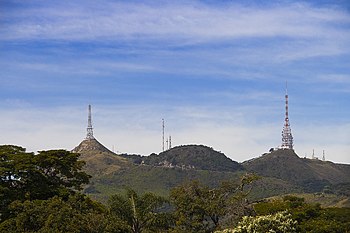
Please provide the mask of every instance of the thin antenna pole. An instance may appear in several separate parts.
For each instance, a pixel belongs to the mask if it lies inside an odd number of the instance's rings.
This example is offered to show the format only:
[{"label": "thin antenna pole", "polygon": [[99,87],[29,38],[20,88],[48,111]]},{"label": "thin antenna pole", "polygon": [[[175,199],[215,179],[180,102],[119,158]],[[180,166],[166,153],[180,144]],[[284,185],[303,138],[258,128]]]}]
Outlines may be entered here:
[{"label": "thin antenna pole", "polygon": [[173,148],[172,147],[171,142],[171,135],[169,135],[169,149]]},{"label": "thin antenna pole", "polygon": [[164,119],[162,119],[162,150],[164,153],[164,127],[165,129],[164,123]]},{"label": "thin antenna pole", "polygon": [[289,119],[288,114],[288,89],[287,80],[286,82],[286,86],[285,99],[285,103],[286,111],[285,115],[286,119]]},{"label": "thin antenna pole", "polygon": [[325,161],[325,150],[323,150],[323,155],[322,160]]}]

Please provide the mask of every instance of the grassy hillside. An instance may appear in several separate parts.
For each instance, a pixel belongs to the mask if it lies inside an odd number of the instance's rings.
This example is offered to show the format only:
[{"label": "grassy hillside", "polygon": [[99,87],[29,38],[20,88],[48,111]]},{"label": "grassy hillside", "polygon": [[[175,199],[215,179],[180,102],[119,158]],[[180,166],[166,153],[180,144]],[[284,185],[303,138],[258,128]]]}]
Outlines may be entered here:
[{"label": "grassy hillside", "polygon": [[[130,156],[119,156],[110,151],[95,139],[86,139],[79,144],[73,151],[81,154],[81,159],[86,162],[85,170],[92,176],[90,184],[85,188],[84,192],[100,200],[105,200],[110,195],[117,193],[122,192],[129,187],[141,193],[146,192],[153,192],[165,196],[169,194],[170,189],[190,180],[197,180],[210,186],[217,186],[222,180],[238,179],[242,173],[243,167],[239,164],[229,159],[223,154],[208,147],[200,146],[187,146],[177,147],[160,154],[147,157],[143,157],[134,155]],[[167,166],[158,162],[167,160],[172,161],[175,166]],[[147,161],[141,164],[140,159]]]},{"label": "grassy hillside", "polygon": [[293,150],[283,150],[281,149],[265,154],[260,157],[244,162],[243,165],[247,171],[254,172],[262,176],[277,178],[302,187],[305,192],[321,192],[325,187],[340,183],[350,182],[350,165],[341,165],[323,161],[317,160],[303,159],[298,157]]},{"label": "grassy hillside", "polygon": [[[304,199],[306,203],[318,203],[324,208],[333,207],[344,208],[350,208],[350,197],[346,196],[341,196],[333,194],[315,193],[291,193],[287,195],[290,195],[295,196],[300,198],[304,198]],[[278,196],[274,196],[266,199],[269,200],[273,200],[277,199],[278,200],[282,200],[284,195],[280,195]]]},{"label": "grassy hillside", "polygon": [[131,156],[134,161],[139,161],[146,165],[166,167],[174,167],[188,169],[202,170],[219,171],[234,172],[245,169],[238,163],[232,160],[225,156],[223,153],[216,151],[209,147],[201,145],[185,145],[181,146],[178,146],[171,149],[165,151],[159,154],[152,154],[149,156],[140,157],[142,161],[138,160]]},{"label": "grassy hillside", "polygon": [[[215,186],[225,180],[238,180],[240,176],[247,172],[259,174],[262,178],[254,184],[250,197],[255,200],[267,197],[276,196],[281,194],[311,192],[321,192],[337,196],[350,196],[350,166],[341,164],[299,158],[293,150],[278,150],[240,164],[228,158],[223,154],[205,146],[197,145],[179,146],[158,154],[153,154],[149,156],[130,155],[117,155],[110,151],[95,139],[83,140],[83,142],[73,150],[81,154],[81,159],[86,161],[85,169],[92,177],[90,184],[85,189],[85,193],[99,200],[106,200],[110,195],[122,192],[129,187],[141,193],[146,192],[152,192],[166,197],[172,188],[191,180],[197,180],[209,186]],[[339,201],[347,202],[346,198]]]},{"label": "grassy hillside", "polygon": [[342,164],[337,164],[327,161],[315,160],[307,159],[303,159],[303,162],[309,166],[312,171],[316,174],[318,178],[327,180],[328,181],[332,184],[344,183],[345,182],[350,182],[350,165]]},{"label": "grassy hillside", "polygon": [[86,163],[84,168],[87,173],[94,177],[102,176],[107,174],[111,174],[119,170],[119,169],[129,167],[133,164],[126,159],[110,151],[95,139],[84,139],[75,149],[74,147],[73,152],[80,153],[80,159],[85,161]]},{"label": "grassy hillside", "polygon": [[[146,165],[141,165],[137,166],[135,165],[124,169],[120,169],[114,173],[93,178],[90,187],[86,192],[100,199],[117,192],[121,192],[126,188],[132,188],[140,193],[147,192],[152,192],[164,196],[168,196],[170,189],[191,180],[198,180],[201,182],[210,186],[217,186],[222,180],[237,180],[243,173],[237,172],[238,173],[201,170],[185,170],[178,168],[155,167]],[[91,192],[88,190],[94,190]]]},{"label": "grassy hillside", "polygon": [[296,193],[301,193],[303,190],[303,188],[294,184],[292,184],[287,181],[271,177],[264,177],[262,176],[261,178],[254,183],[250,196],[250,198],[254,200],[258,200],[264,198],[283,194]]}]

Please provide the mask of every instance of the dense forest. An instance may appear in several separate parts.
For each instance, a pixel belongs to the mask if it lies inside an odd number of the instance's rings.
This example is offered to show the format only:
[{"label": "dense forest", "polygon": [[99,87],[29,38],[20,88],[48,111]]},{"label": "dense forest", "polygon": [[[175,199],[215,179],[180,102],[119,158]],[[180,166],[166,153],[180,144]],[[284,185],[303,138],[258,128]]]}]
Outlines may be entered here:
[{"label": "dense forest", "polygon": [[22,147],[10,145],[0,146],[0,232],[123,232],[127,233],[158,232],[252,232],[350,232],[350,208],[323,208],[318,204],[306,203],[303,198],[288,195],[278,199],[271,199],[252,202],[249,198],[249,194],[259,177],[253,174],[245,174],[238,180],[226,180],[216,187],[210,187],[197,181],[189,181],[172,189],[168,197],[160,196],[150,192],[139,193],[130,188],[123,193],[118,193],[111,195],[105,204],[92,199],[80,191],[88,184],[91,177],[82,170],[85,163],[79,159],[79,154],[63,150],[41,151],[37,153],[29,153]]}]

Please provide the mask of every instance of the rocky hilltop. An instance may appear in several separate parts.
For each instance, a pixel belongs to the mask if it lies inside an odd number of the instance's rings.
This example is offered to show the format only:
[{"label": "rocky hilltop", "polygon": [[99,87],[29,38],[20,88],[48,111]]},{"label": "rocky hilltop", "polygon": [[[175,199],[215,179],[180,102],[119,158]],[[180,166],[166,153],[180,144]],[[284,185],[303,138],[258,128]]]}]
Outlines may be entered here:
[{"label": "rocky hilltop", "polygon": [[111,154],[115,154],[112,152],[104,146],[94,138],[91,139],[85,139],[76,147],[72,150],[73,152],[80,153],[83,155],[88,154],[92,154],[90,153],[96,152],[100,153],[105,152]]},{"label": "rocky hilltop", "polygon": [[82,141],[79,145],[71,151],[81,154],[80,159],[86,162],[85,170],[91,175],[95,177],[103,175],[111,174],[123,167],[127,167],[131,165],[128,160],[112,152],[104,146],[97,140],[95,138],[91,139],[86,139]]}]

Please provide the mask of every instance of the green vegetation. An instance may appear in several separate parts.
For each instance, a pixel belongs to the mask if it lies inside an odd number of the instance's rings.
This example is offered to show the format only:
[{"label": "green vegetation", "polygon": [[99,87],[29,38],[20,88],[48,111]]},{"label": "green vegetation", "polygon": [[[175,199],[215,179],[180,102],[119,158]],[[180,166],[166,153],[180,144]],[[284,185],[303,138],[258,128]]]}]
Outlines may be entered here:
[{"label": "green vegetation", "polygon": [[87,184],[89,180],[89,176],[81,170],[85,163],[82,161],[78,161],[79,154],[73,153],[63,150],[40,151],[38,154],[31,153],[27,153],[24,148],[10,145],[0,146],[0,195],[1,199],[0,206],[0,221],[2,221],[10,216],[9,206],[13,201],[40,200],[45,200],[57,196],[67,198],[70,194],[74,194],[76,190],[81,190],[83,184]]},{"label": "green vegetation", "polygon": [[305,203],[304,198],[293,196],[287,196],[289,195],[283,197],[283,199],[277,199],[270,201],[258,203],[253,207],[258,215],[263,215],[274,214],[280,211],[286,210],[290,212],[292,216],[292,218],[298,222],[297,232],[313,232],[317,233],[336,232],[350,232],[350,223],[349,219],[350,213],[350,208],[321,208],[319,204],[309,203]]},{"label": "green vegetation", "polygon": [[[88,174],[93,175],[91,181],[84,191],[92,197],[105,203],[110,195],[123,192],[124,189],[131,188],[139,193],[152,192],[158,195],[168,197],[171,189],[191,180],[196,180],[210,187],[218,186],[224,180],[236,180],[246,172],[258,174],[262,177],[254,186],[249,198],[256,200],[268,197],[291,193],[316,193],[333,194],[339,197],[339,202],[334,202],[334,206],[350,206],[348,199],[340,196],[349,195],[350,173],[350,165],[338,164],[316,160],[304,159],[298,157],[293,150],[279,150],[268,153],[258,158],[240,164],[230,159],[220,152],[216,151],[209,147],[201,145],[190,145],[178,146],[158,154],[153,154],[149,156],[131,155],[117,155],[106,149],[101,143],[95,140],[85,140],[73,150],[81,154],[81,160],[87,161],[84,169]],[[328,200],[319,198],[314,201],[323,202]]]},{"label": "green vegetation", "polygon": [[110,197],[109,201],[110,215],[118,219],[122,220],[124,224],[128,226],[128,228],[132,233],[151,232],[163,232],[169,229],[172,225],[171,221],[172,219],[170,213],[161,210],[162,206],[163,208],[167,202],[166,199],[151,193],[146,193],[142,195],[138,195],[134,190],[128,189],[126,195],[117,194]]},{"label": "green vegetation", "polygon": [[90,190],[85,190],[86,194],[92,195],[102,201],[114,193],[123,191],[124,189],[131,188],[140,193],[148,192],[152,192],[165,197],[169,196],[171,189],[186,182],[193,180],[196,180],[209,186],[210,187],[214,187],[219,185],[221,181],[228,180],[239,180],[239,178],[244,172],[238,172],[234,173],[230,172],[210,171],[206,170],[191,170],[193,169],[186,170],[179,168],[172,168],[156,167],[145,165],[135,165],[127,168],[122,168],[112,174],[108,174],[94,177],[90,180],[93,182],[89,184]]},{"label": "green vegetation", "polygon": [[[89,182],[89,176],[83,170],[84,162],[78,160],[79,154],[63,150],[41,151],[37,154],[29,153],[22,147],[8,145],[0,147],[0,232],[8,233],[23,232],[29,233],[40,232],[68,232],[144,233],[157,232],[179,233],[240,232],[325,232],[350,232],[350,208],[325,208],[318,204],[306,202],[304,197],[287,195],[282,198],[272,198],[252,204],[252,200],[257,198],[256,190],[271,187],[277,188],[275,178],[261,178],[251,174],[246,174],[237,179],[238,173],[188,169],[155,167],[144,165],[137,166],[106,152],[100,153],[102,159],[120,167],[112,173],[108,172],[96,177],[85,190],[89,190],[91,194],[98,196],[101,189],[110,195],[104,204],[93,200],[88,196],[81,193],[82,187]],[[334,189],[347,195],[347,182],[336,186],[325,187],[323,193],[315,194],[316,198],[332,197]],[[152,188],[157,187],[160,193],[165,185],[169,191],[171,196],[154,194]],[[117,179],[121,184],[115,186],[110,178]],[[138,190],[133,188],[131,184],[137,184]],[[165,179],[155,179],[160,176]],[[127,167],[119,166],[123,164]]]},{"label": "green vegetation", "polygon": [[223,182],[218,188],[210,188],[196,181],[174,188],[171,193],[171,201],[175,208],[174,216],[176,221],[175,232],[211,232],[218,229],[222,226],[231,224],[237,220],[237,218],[245,215],[251,213],[251,210],[247,204],[246,198],[250,191],[252,182],[258,178],[253,175],[246,175],[242,177],[240,182]]},{"label": "green vegetation", "polygon": [[255,233],[259,232],[264,233],[264,232],[279,233],[296,233],[296,229],[297,221],[293,220],[291,216],[287,211],[282,211],[284,212],[279,212],[275,214],[270,215],[251,217],[253,216],[244,216],[241,222],[239,222],[238,226],[233,229],[227,229],[222,231],[218,231],[214,233]]},{"label": "green vegetation", "polygon": [[238,171],[243,170],[243,167],[238,163],[226,157],[223,153],[216,151],[209,147],[201,145],[187,145],[183,146],[178,146],[171,149],[163,152],[158,155],[154,154],[142,158],[144,163],[145,164],[154,166],[177,167],[187,169],[206,170],[215,171],[234,172]]},{"label": "green vegetation", "polygon": [[284,150],[280,149],[265,154],[260,157],[244,162],[243,166],[247,171],[255,173],[261,176],[279,179],[301,188],[303,192],[313,193],[316,192],[321,192],[348,193],[350,180],[350,165],[340,164],[324,161],[299,158],[297,154],[292,150]]},{"label": "green vegetation", "polygon": [[76,194],[71,196],[66,200],[57,196],[44,200],[22,201],[14,201],[8,208],[13,213],[11,217],[0,223],[0,232],[14,233],[23,232],[40,232],[44,233],[51,232],[65,232],[69,233],[82,232],[126,232],[127,227],[120,220],[111,218],[108,214],[107,208],[83,195]]}]

